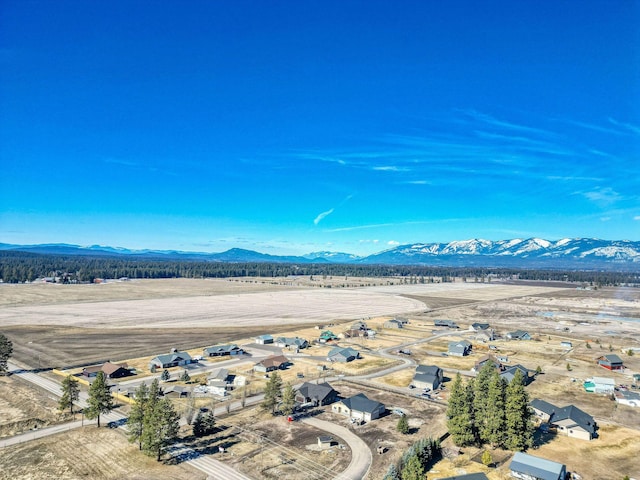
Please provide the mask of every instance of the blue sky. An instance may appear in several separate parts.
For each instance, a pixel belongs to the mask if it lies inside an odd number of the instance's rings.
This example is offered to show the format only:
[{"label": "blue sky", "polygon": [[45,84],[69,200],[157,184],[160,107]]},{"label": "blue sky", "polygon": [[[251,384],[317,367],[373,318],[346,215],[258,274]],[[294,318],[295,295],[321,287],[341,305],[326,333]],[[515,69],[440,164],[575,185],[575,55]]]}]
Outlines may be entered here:
[{"label": "blue sky", "polygon": [[640,22],[639,1],[272,1],[172,1],[90,2],[6,0],[0,4],[0,242],[102,244],[124,247],[216,251],[239,247],[275,254],[300,254],[321,250],[369,254],[398,244],[484,238],[542,237],[551,240],[572,236],[640,240]]}]

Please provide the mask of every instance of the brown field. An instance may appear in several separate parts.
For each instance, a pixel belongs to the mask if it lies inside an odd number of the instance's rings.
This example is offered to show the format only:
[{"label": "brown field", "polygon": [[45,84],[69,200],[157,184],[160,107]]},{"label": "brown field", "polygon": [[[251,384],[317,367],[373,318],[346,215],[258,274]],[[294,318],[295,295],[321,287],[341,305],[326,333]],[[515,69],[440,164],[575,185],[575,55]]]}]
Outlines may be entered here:
[{"label": "brown field", "polygon": [[57,409],[57,399],[51,394],[13,376],[4,377],[0,375],[0,438],[19,434],[34,428],[41,428],[56,423],[71,419],[68,414],[61,414]]},{"label": "brown field", "polygon": [[126,479],[142,480],[171,478],[177,480],[204,480],[207,476],[185,464],[175,465],[166,465],[140,453],[135,445],[129,444],[122,433],[112,429],[88,426],[83,428],[5,448],[0,456],[0,479],[9,480],[19,479],[30,480],[42,480],[55,478],[61,480],[75,480],[79,478],[88,478],[97,480]]}]

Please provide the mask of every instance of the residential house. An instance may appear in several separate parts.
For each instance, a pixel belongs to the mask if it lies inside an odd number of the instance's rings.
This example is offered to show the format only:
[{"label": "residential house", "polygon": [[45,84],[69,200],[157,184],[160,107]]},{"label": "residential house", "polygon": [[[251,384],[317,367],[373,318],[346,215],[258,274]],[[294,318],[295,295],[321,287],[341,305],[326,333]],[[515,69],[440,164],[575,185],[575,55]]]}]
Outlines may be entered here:
[{"label": "residential house", "polygon": [[405,325],[409,323],[409,321],[408,319],[404,317],[396,316],[394,319],[399,322],[403,325]]},{"label": "residential house", "polygon": [[475,322],[470,326],[470,330],[478,332],[481,331],[487,330],[491,327],[489,323],[481,323]]},{"label": "residential house", "polygon": [[442,369],[436,366],[418,365],[415,372],[412,383],[417,388],[435,390],[440,386],[443,380],[443,373]]},{"label": "residential house", "polygon": [[291,337],[278,337],[275,341],[275,345],[282,348],[287,348],[297,350],[306,348],[309,346],[309,342],[307,340],[297,337],[289,338]]},{"label": "residential house", "polygon": [[532,336],[527,332],[522,330],[515,330],[517,331],[509,332],[506,334],[507,338],[513,340],[532,340]]},{"label": "residential house", "polygon": [[459,327],[455,322],[448,320],[440,320],[436,319],[433,324],[437,327],[444,327],[454,329],[460,328]]},{"label": "residential house", "polygon": [[173,349],[171,353],[157,356],[151,360],[149,364],[149,368],[152,369],[152,367],[159,368],[169,368],[189,364],[193,361],[190,355],[186,352],[180,352],[175,349]]},{"label": "residential house", "polygon": [[628,406],[633,407],[640,407],[640,393],[627,390],[620,390],[615,392],[615,399],[619,404]]},{"label": "residential house", "polygon": [[383,326],[384,328],[395,329],[399,329],[403,328],[403,323],[402,323],[396,319],[392,319],[385,322],[384,322]]},{"label": "residential house", "polygon": [[548,423],[551,418],[554,414],[557,409],[555,405],[549,403],[543,400],[535,399],[530,402],[530,405],[536,418],[540,420],[543,423]]},{"label": "residential house", "polygon": [[105,374],[106,378],[119,378],[127,376],[134,375],[133,374],[126,363],[119,364],[115,363],[107,362],[106,363],[83,368],[82,375],[88,377],[95,377],[100,370]]},{"label": "residential house", "polygon": [[520,452],[516,452],[513,457],[509,467],[511,476],[517,478],[524,480],[565,480],[566,474],[566,466],[562,464],[545,459]]},{"label": "residential house", "polygon": [[503,364],[505,363],[509,363],[509,357],[504,355],[498,355],[496,358],[499,362]]},{"label": "residential house", "polygon": [[268,334],[264,334],[259,336],[255,338],[255,343],[258,344],[264,345],[269,344],[274,344],[274,337]]},{"label": "residential house", "polygon": [[588,414],[573,405],[570,405],[560,408],[543,400],[535,399],[529,403],[535,415],[542,423],[547,423],[555,427],[558,432],[570,437],[588,440],[595,438],[597,426],[595,420]]},{"label": "residential house", "polygon": [[365,329],[355,329],[351,329],[346,331],[340,335],[344,338],[350,338],[367,337],[369,332]]},{"label": "residential house", "polygon": [[495,333],[493,329],[489,329],[478,332],[473,338],[476,340],[480,341],[484,343],[495,340]]},{"label": "residential house", "polygon": [[349,398],[343,399],[337,402],[332,405],[332,411],[334,412],[348,417],[367,422],[379,418],[385,411],[385,407],[382,403],[369,399],[364,394],[360,393]]},{"label": "residential house", "polygon": [[338,397],[338,392],[335,390],[327,383],[314,384],[309,382],[304,382],[297,391],[295,399],[298,402],[302,404],[307,404],[311,403],[315,406],[321,406],[328,405],[336,401]]},{"label": "residential house", "polygon": [[490,355],[485,355],[477,361],[472,369],[475,372],[479,372],[485,364],[489,362],[493,364],[500,372],[504,369],[503,365],[494,357]]},{"label": "residential house", "polygon": [[361,330],[366,331],[368,328],[366,323],[362,321],[358,321],[351,325],[350,330]]},{"label": "residential house", "polygon": [[610,355],[605,355],[598,358],[597,361],[598,365],[609,370],[613,371],[620,370],[624,370],[623,362],[618,355],[612,354],[608,354]]},{"label": "residential house", "polygon": [[325,330],[327,331],[322,331],[319,338],[319,342],[321,343],[325,343],[336,340],[339,338],[334,333],[329,330]]},{"label": "residential house", "polygon": [[597,427],[596,423],[592,417],[572,404],[556,410],[554,414],[548,422],[557,428],[558,432],[573,438],[578,438],[586,440],[590,440],[596,436],[596,431]]},{"label": "residential house", "polygon": [[336,347],[329,351],[327,356],[327,360],[331,362],[339,362],[344,363],[352,361],[360,358],[359,352],[352,348]]},{"label": "residential house", "polygon": [[448,355],[455,356],[465,356],[469,354],[472,348],[472,344],[465,340],[454,342],[449,342],[448,347]]},{"label": "residential house", "polygon": [[220,368],[215,370],[211,371],[207,378],[209,385],[214,384],[227,384],[233,382],[233,376],[229,375],[229,371],[225,368]]},{"label": "residential house", "polygon": [[203,356],[207,356],[211,357],[218,356],[230,356],[241,355],[245,353],[243,349],[234,344],[224,345],[214,346],[203,349]]},{"label": "residential house", "polygon": [[463,474],[450,477],[435,479],[438,480],[488,480],[488,477],[483,473],[472,473],[468,474]]},{"label": "residential house", "polygon": [[164,397],[175,398],[188,398],[191,394],[190,388],[184,386],[176,385],[174,386],[170,386],[162,389]]},{"label": "residential house", "polygon": [[510,367],[505,368],[500,374],[501,377],[505,379],[510,384],[515,376],[516,371],[520,371],[523,379],[523,383],[526,387],[532,380],[534,378],[530,375],[531,371],[522,365],[518,364]]},{"label": "residential house", "polygon": [[285,356],[281,355],[274,355],[266,358],[254,366],[254,371],[259,372],[265,373],[273,371],[280,369],[284,369],[288,367],[291,363]]}]

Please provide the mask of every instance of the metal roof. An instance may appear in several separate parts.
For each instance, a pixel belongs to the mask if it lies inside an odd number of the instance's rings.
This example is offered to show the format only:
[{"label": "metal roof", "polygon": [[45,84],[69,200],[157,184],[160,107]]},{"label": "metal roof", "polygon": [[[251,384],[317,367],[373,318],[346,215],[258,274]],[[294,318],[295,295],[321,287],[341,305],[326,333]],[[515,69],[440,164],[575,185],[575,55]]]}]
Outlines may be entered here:
[{"label": "metal roof", "polygon": [[526,474],[540,480],[560,480],[565,471],[565,465],[545,459],[520,452],[516,452],[514,455],[509,468],[515,472]]}]

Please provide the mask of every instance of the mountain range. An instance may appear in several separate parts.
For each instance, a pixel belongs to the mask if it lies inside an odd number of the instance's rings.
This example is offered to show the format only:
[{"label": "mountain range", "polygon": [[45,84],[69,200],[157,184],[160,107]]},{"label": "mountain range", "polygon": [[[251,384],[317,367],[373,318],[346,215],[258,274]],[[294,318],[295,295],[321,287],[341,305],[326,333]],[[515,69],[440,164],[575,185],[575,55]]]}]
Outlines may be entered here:
[{"label": "mountain range", "polygon": [[17,245],[0,243],[0,250],[28,252],[42,254],[97,256],[126,256],[173,260],[193,260],[223,262],[331,263],[455,266],[542,268],[568,268],[587,269],[600,268],[608,270],[640,268],[640,242],[625,240],[605,240],[589,238],[567,238],[556,241],[550,241],[539,238],[517,239],[495,241],[475,239],[445,243],[417,243],[397,246],[365,257],[345,253],[325,251],[313,252],[303,256],[279,256],[236,248],[218,253],[194,252],[171,250],[134,250],[123,248],[97,245],[85,246],[62,244]]}]

